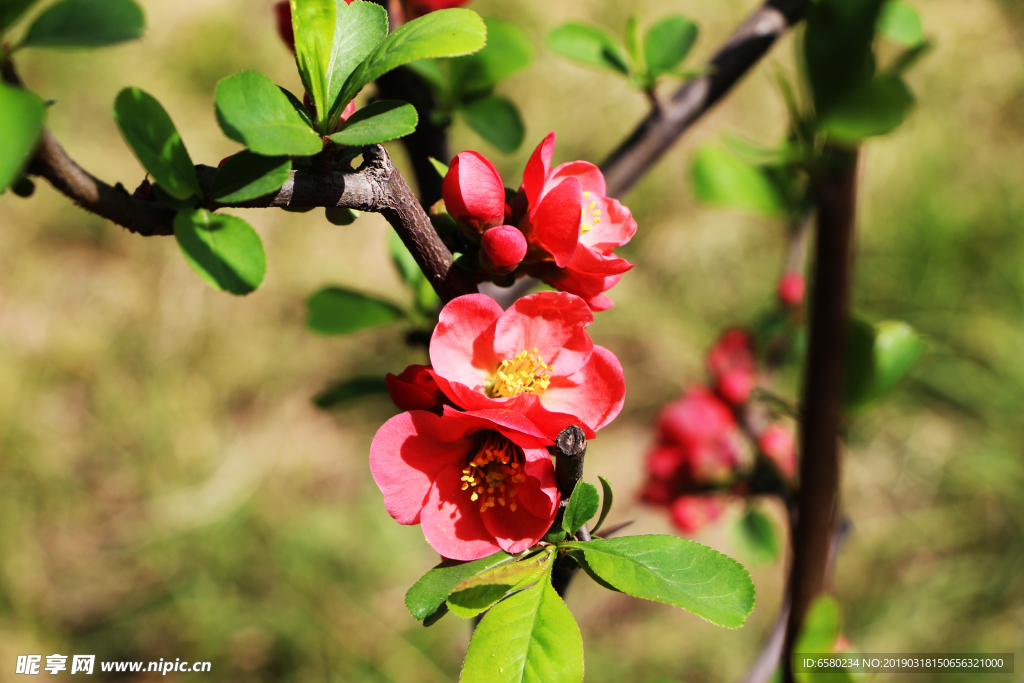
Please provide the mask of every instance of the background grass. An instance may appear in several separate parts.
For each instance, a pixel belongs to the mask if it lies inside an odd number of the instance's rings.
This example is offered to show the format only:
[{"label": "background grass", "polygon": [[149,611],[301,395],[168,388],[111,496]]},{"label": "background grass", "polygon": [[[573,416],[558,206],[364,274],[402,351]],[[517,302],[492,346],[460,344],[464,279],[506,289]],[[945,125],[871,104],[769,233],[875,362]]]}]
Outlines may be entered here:
[{"label": "background grass", "polygon": [[[404,590],[438,560],[416,527],[399,527],[386,515],[366,464],[370,438],[393,410],[384,399],[326,415],[309,401],[328,381],[354,374],[396,372],[423,355],[403,345],[401,325],[336,340],[316,337],[302,328],[304,300],[324,283],[344,284],[401,301],[407,296],[387,261],[385,221],[366,215],[349,227],[331,226],[321,212],[241,211],[267,243],[268,280],[256,294],[241,299],[211,290],[192,273],[169,238],[139,238],[77,209],[42,182],[33,198],[0,197],[0,680],[12,679],[16,654],[96,654],[99,660],[210,659],[214,672],[191,678],[222,681],[454,681],[469,639],[469,625],[451,616],[425,630],[404,610]],[[936,48],[909,77],[920,105],[903,129],[868,146],[863,165],[855,305],[866,317],[905,319],[931,338],[932,352],[885,404],[854,421],[844,467],[843,501],[854,528],[839,558],[835,584],[850,641],[865,652],[1010,652],[1024,643],[1024,418],[1024,164],[1024,15],[1012,0],[915,0]],[[622,254],[638,265],[612,293],[617,307],[599,316],[590,333],[624,363],[629,390],[624,414],[590,446],[587,479],[609,476],[620,501],[610,521],[635,520],[635,533],[673,532],[663,514],[634,502],[658,407],[703,376],[703,353],[724,326],[747,323],[770,303],[784,249],[783,227],[771,221],[699,207],[688,186],[694,146],[730,133],[771,146],[786,126],[773,74],[793,69],[791,37],[685,138],[627,198],[641,228]],[[238,149],[217,128],[211,101],[216,80],[244,68],[255,68],[293,90],[301,89],[293,62],[274,34],[271,4],[264,0],[144,0],[149,28],[141,43],[87,53],[25,52],[18,64],[29,87],[54,100],[50,125],[73,156],[96,175],[134,188],[144,174],[119,136],[110,114],[115,94],[127,84],[142,87],[166,105],[197,162],[212,164]],[[752,0],[555,3],[541,0],[476,0],[474,10],[520,22],[539,48],[534,66],[501,88],[522,107],[528,138],[519,154],[505,158],[462,126],[453,130],[453,151],[475,147],[495,160],[508,183],[516,183],[532,146],[551,129],[559,134],[555,160],[601,160],[645,113],[646,101],[615,76],[575,67],[543,50],[543,36],[562,20],[585,20],[619,31],[632,11],[646,24],[670,12],[685,12],[702,26],[691,64],[707,57],[756,3]],[[784,562],[752,567],[760,599],[746,628],[722,630],[678,610],[605,592],[584,579],[567,597],[583,631],[588,681],[736,680],[755,658],[780,602]],[[732,514],[698,539],[748,562],[731,540]]]}]

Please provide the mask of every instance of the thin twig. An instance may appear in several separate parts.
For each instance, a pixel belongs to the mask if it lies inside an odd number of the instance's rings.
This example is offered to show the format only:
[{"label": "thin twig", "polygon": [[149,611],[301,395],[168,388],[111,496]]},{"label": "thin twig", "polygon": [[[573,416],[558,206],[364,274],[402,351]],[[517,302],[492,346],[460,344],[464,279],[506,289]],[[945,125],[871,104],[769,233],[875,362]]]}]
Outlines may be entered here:
[{"label": "thin twig", "polygon": [[727,93],[761,58],[781,35],[803,16],[809,0],[770,0],[741,25],[725,45],[721,47],[706,67],[706,74],[682,85],[671,98],[652,110],[633,132],[608,158],[601,166],[607,183],[607,194],[611,197],[621,197],[637,182],[688,128]]}]

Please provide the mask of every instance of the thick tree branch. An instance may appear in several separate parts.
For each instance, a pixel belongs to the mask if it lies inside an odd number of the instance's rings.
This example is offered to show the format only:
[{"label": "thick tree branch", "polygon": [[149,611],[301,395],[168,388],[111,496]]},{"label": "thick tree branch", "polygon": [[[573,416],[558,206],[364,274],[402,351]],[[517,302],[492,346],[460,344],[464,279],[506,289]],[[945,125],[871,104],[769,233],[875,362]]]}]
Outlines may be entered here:
[{"label": "thick tree branch", "polygon": [[653,165],[690,126],[723,97],[791,26],[802,18],[809,0],[770,0],[740,26],[730,39],[715,55],[707,66],[708,73],[681,86],[670,99],[652,110],[629,137],[617,148],[601,166],[607,183],[607,196],[621,198]]},{"label": "thick tree branch", "polygon": [[842,417],[855,215],[857,152],[831,149],[826,151],[826,167],[811,180],[817,206],[817,227],[807,362],[802,409],[800,483],[789,590],[792,597],[792,607],[787,626],[784,667],[785,681],[793,681],[791,654],[805,615],[812,601],[826,591],[830,542],[835,525],[839,490],[839,446],[837,437]]}]

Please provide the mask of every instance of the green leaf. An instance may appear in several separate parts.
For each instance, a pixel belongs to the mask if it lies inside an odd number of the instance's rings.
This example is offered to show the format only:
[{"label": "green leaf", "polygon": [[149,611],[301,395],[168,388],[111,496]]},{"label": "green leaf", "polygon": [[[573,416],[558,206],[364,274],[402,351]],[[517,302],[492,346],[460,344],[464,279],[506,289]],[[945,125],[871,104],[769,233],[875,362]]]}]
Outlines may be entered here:
[{"label": "green leaf", "polygon": [[[794,646],[793,654],[794,658],[800,653],[815,654],[835,653],[835,643],[841,632],[840,612],[838,602],[832,596],[823,596],[815,600],[807,611],[800,633]],[[820,672],[816,671],[805,672],[795,671],[794,676],[798,683],[849,683],[853,679],[847,671]]]},{"label": "green leaf", "polygon": [[345,145],[358,146],[381,143],[408,135],[415,131],[418,121],[418,115],[415,108],[410,104],[395,100],[382,100],[369,105],[355,112],[344,124],[340,131],[330,136],[334,142]]},{"label": "green leaf", "polygon": [[620,45],[609,33],[600,28],[573,23],[567,23],[556,28],[548,35],[547,45],[553,51],[583,64],[612,70],[628,76],[630,71]]},{"label": "green leaf", "polygon": [[287,157],[270,157],[257,154],[247,150],[243,151],[227,159],[214,177],[210,194],[211,198],[223,203],[239,203],[267,195],[280,189],[290,178],[291,160]]},{"label": "green leaf", "polygon": [[355,70],[345,82],[339,102],[348,102],[367,84],[389,71],[413,61],[429,58],[458,56],[475,52],[483,47],[486,42],[486,28],[484,22],[476,13],[466,9],[455,8],[434,11],[405,24],[388,36]]},{"label": "green leaf", "polygon": [[498,95],[491,95],[477,99],[466,105],[461,111],[466,122],[474,131],[501,151],[507,153],[512,153],[519,148],[525,138],[525,128],[516,105],[506,98]]},{"label": "green leaf", "polygon": [[449,166],[436,159],[432,157],[428,157],[431,164],[441,177],[443,178],[448,174]]},{"label": "green leaf", "polygon": [[391,231],[388,237],[388,247],[393,263],[406,284],[415,295],[417,308],[423,315],[430,315],[435,314],[440,301],[435,291],[402,241],[395,232]]},{"label": "green leaf", "polygon": [[424,59],[411,62],[406,65],[408,69],[418,75],[432,87],[436,93],[445,93],[448,88],[448,79],[438,60],[434,59]]},{"label": "green leaf", "polygon": [[0,0],[0,34],[17,21],[37,0]]},{"label": "green leaf", "polygon": [[487,570],[515,560],[515,556],[500,551],[490,556],[469,562],[459,562],[452,560],[446,560],[429,571],[414,584],[406,594],[405,602],[412,616],[418,620],[423,620],[433,614],[444,605],[449,593],[462,582]]},{"label": "green leaf", "polygon": [[653,76],[672,72],[679,66],[689,53],[697,39],[699,30],[697,25],[685,17],[678,15],[673,15],[659,21],[648,30],[644,44],[644,51],[648,68]]},{"label": "green leaf", "polygon": [[551,586],[548,572],[532,587],[514,594],[491,608],[474,631],[460,678],[460,683],[581,683],[583,676],[583,655],[581,634],[569,610]]},{"label": "green leaf", "polygon": [[859,408],[880,397],[892,389],[910,370],[927,348],[925,340],[907,323],[896,321],[883,321],[873,326],[862,319],[853,318],[850,322],[845,401],[847,410]]},{"label": "green leaf", "polygon": [[144,167],[169,194],[178,199],[186,199],[192,196],[203,197],[193,163],[183,142],[170,117],[156,99],[138,88],[124,88],[115,99],[114,117],[124,138]]},{"label": "green leaf", "polygon": [[21,177],[24,170],[31,158],[42,133],[46,114],[46,108],[41,98],[26,90],[10,86],[0,81],[0,120],[4,121],[0,129],[0,193]]},{"label": "green leaf", "polygon": [[140,7],[132,0],[63,0],[48,8],[34,20],[21,42],[21,47],[101,47],[136,39],[142,36],[145,28],[145,17]]},{"label": "green leaf", "polygon": [[219,81],[216,88],[215,103],[218,122],[227,137],[245,145],[258,154],[269,156],[311,156],[321,151],[323,143],[319,135],[310,128],[282,90],[267,77],[255,71],[243,71]]},{"label": "green leaf", "polygon": [[549,548],[528,558],[512,563],[500,565],[466,580],[453,588],[447,599],[448,608],[455,615],[466,619],[471,618],[489,608],[504,597],[509,591],[527,586],[537,580],[543,574],[545,579],[553,560],[554,548]]},{"label": "green leaf", "polygon": [[914,7],[903,0],[889,0],[883,7],[876,27],[879,33],[896,42],[907,47],[914,47],[920,44],[924,39],[924,29],[920,15]]},{"label": "green leaf", "polygon": [[630,15],[626,22],[625,33],[625,38],[626,50],[633,67],[633,71],[639,74],[648,74],[648,69],[640,37],[639,28],[639,23],[635,15]]},{"label": "green leaf", "polygon": [[605,478],[599,475],[599,479],[602,486],[603,492],[601,513],[597,523],[591,531],[592,534],[597,532],[601,527],[606,519],[612,507],[614,499],[613,491],[610,482]]},{"label": "green leaf", "polygon": [[404,312],[396,306],[386,301],[358,292],[338,287],[326,287],[315,294],[307,301],[307,326],[310,330],[325,335],[340,335],[349,334],[406,317]]},{"label": "green leaf", "polygon": [[189,211],[197,207],[199,203],[199,199],[194,194],[185,199],[178,199],[166,191],[162,185],[156,183],[152,185],[152,190],[156,200],[177,212],[185,211]]},{"label": "green leaf", "polygon": [[452,59],[449,63],[450,82],[457,99],[464,100],[483,94],[489,94],[499,82],[528,67],[533,58],[533,47],[526,35],[519,27],[512,23],[493,18],[484,18],[487,31],[487,45],[477,53]]},{"label": "green leaf", "polygon": [[816,111],[820,118],[827,116],[835,105],[848,96],[852,89],[873,75],[872,45],[875,29],[883,0],[819,0],[810,4],[804,35],[804,57]]},{"label": "green leaf", "polygon": [[740,628],[754,607],[755,590],[748,572],[737,562],[711,549],[689,540],[660,535],[641,535],[585,542],[566,542],[558,545],[582,550],[592,570],[616,589],[634,596],[677,606],[716,624],[730,628]]},{"label": "green leaf", "polygon": [[596,487],[591,484],[582,481],[578,481],[564,511],[562,523],[562,528],[570,537],[575,535],[578,530],[597,513],[599,505],[599,498]]},{"label": "green leaf", "polygon": [[188,264],[211,286],[236,295],[245,295],[255,290],[263,280],[266,268],[266,258],[260,237],[246,221],[234,216],[212,213],[202,208],[192,211],[179,213],[174,220],[174,232],[180,248]]},{"label": "green leaf", "polygon": [[914,98],[901,78],[892,75],[875,77],[857,85],[820,120],[820,127],[836,142],[855,144],[865,138],[889,133],[901,124],[914,104]]},{"label": "green leaf", "polygon": [[345,207],[327,207],[325,211],[325,216],[330,223],[334,225],[343,226],[351,225],[361,214],[359,211]]},{"label": "green leaf", "polygon": [[337,382],[329,386],[315,396],[313,402],[319,408],[326,410],[348,402],[370,396],[388,393],[384,377],[372,376],[365,376],[351,378]]},{"label": "green leaf", "polygon": [[750,558],[753,563],[769,563],[774,561],[778,556],[780,550],[778,537],[772,522],[765,514],[754,508],[749,508],[746,513],[737,523],[735,529],[735,534],[737,542]]},{"label": "green leaf", "polygon": [[785,206],[776,186],[764,171],[743,161],[727,151],[717,147],[708,145],[698,150],[694,156],[692,174],[695,194],[700,201],[717,206],[740,209],[772,216],[780,214]]}]

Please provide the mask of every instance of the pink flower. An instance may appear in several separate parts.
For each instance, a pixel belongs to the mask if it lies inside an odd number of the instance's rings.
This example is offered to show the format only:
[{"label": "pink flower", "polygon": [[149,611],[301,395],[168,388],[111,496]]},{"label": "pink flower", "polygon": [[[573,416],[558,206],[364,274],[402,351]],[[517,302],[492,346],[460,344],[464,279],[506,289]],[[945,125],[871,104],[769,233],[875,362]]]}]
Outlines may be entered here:
[{"label": "pink flower", "polygon": [[788,272],[781,277],[778,285],[777,294],[781,302],[788,307],[795,307],[802,303],[805,295],[806,285],[803,275],[797,272]]},{"label": "pink flower", "polygon": [[[604,176],[597,167],[585,161],[574,161],[550,168],[556,137],[552,131],[536,148],[526,166],[522,186],[513,211],[525,201],[527,208],[525,216],[519,224],[533,250],[532,257],[537,264],[530,273],[559,289],[581,296],[595,310],[604,310],[613,306],[610,298],[603,293],[618,282],[622,274],[633,266],[612,252],[613,248],[628,243],[638,228],[630,212],[616,200],[607,197]],[[579,220],[571,213],[570,208],[578,210]],[[552,203],[558,207],[558,212],[548,208]]]},{"label": "pink flower", "polygon": [[693,534],[707,524],[716,520],[725,510],[725,501],[719,497],[709,496],[681,496],[673,501],[670,507],[670,515],[672,520],[683,532]]},{"label": "pink flower", "polygon": [[[663,479],[676,479],[682,482],[714,483],[727,481],[736,469],[745,459],[745,442],[740,433],[732,412],[724,402],[704,387],[696,386],[687,390],[683,397],[666,405],[658,417],[658,446],[649,457],[649,472]],[[650,464],[656,456],[664,462],[652,470]],[[673,457],[674,469],[670,469],[667,460]]]},{"label": "pink flower", "polygon": [[416,410],[402,413],[388,420],[376,433],[370,449],[370,470],[382,493],[387,512],[400,524],[421,524],[428,543],[444,557],[466,561],[487,556],[501,550],[514,554],[531,547],[543,537],[552,523],[560,501],[552,461],[545,447],[552,443],[522,414],[504,410],[487,410],[461,413],[446,406],[442,415]]},{"label": "pink flower", "polygon": [[411,20],[431,12],[438,10],[459,7],[466,4],[469,0],[403,0],[402,4],[405,12],[406,19]]},{"label": "pink flower", "polygon": [[787,427],[780,425],[770,425],[761,434],[758,440],[759,449],[775,463],[781,473],[788,479],[792,479],[795,475],[796,463],[796,453],[794,435]]},{"label": "pink flower", "polygon": [[502,225],[505,218],[505,190],[500,176],[491,162],[477,152],[467,151],[459,154],[452,160],[442,184],[442,193],[447,211],[469,237],[479,240],[479,236],[490,228]]},{"label": "pink flower", "polygon": [[593,314],[581,298],[563,292],[541,292],[519,299],[506,312],[491,298],[481,294],[461,296],[448,303],[441,312],[430,345],[430,356],[434,374],[441,389],[455,404],[468,410],[499,409],[513,410],[524,414],[546,435],[552,439],[569,424],[579,424],[589,437],[616,417],[623,406],[625,388],[622,367],[609,350],[594,345],[585,329],[593,320]]},{"label": "pink flower", "polygon": [[527,251],[527,243],[525,237],[517,228],[507,225],[488,229],[482,236],[480,256],[481,264],[485,270],[498,275],[503,275],[513,272],[523,259]]},{"label": "pink flower", "polygon": [[716,387],[721,396],[734,405],[740,405],[747,402],[756,383],[756,363],[753,352],[751,337],[743,330],[734,329],[725,332],[708,354],[708,367],[716,382]]},{"label": "pink flower", "polygon": [[430,366],[418,365],[410,365],[403,372],[396,376],[388,372],[385,378],[385,383],[390,396],[397,407],[402,410],[423,410],[438,411],[446,402],[446,398],[435,380]]}]

